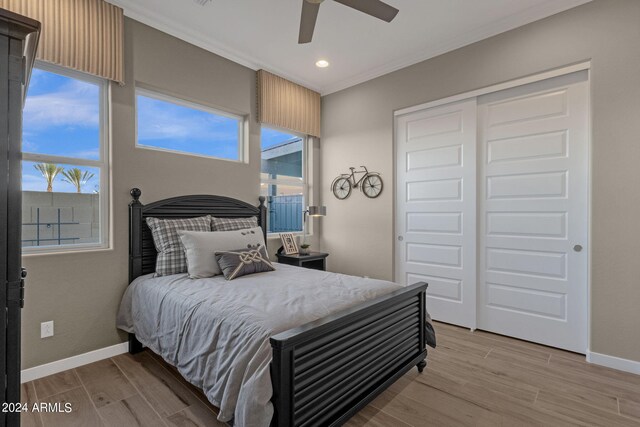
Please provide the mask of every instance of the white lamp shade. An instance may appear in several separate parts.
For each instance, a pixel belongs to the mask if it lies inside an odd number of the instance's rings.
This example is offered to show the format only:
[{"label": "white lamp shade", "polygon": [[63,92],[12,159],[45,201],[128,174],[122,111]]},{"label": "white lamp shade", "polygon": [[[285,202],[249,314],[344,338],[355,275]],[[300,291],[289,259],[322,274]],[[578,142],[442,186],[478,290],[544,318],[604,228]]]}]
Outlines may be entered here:
[{"label": "white lamp shade", "polygon": [[312,217],[326,216],[326,206],[308,206],[307,211],[308,215]]}]

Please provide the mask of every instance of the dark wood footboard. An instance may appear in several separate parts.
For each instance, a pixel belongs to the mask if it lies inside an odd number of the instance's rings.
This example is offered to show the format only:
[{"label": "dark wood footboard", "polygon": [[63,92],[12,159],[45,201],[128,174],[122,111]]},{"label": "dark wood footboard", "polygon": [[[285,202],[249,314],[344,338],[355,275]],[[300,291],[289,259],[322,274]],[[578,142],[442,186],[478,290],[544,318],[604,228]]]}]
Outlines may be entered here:
[{"label": "dark wood footboard", "polygon": [[270,339],[273,350],[272,373],[275,414],[273,425],[280,427],[299,426],[339,426],[365,406],[391,384],[416,365],[421,372],[425,365],[426,352],[425,333],[425,299],[426,283],[418,283],[345,311],[279,334]]}]

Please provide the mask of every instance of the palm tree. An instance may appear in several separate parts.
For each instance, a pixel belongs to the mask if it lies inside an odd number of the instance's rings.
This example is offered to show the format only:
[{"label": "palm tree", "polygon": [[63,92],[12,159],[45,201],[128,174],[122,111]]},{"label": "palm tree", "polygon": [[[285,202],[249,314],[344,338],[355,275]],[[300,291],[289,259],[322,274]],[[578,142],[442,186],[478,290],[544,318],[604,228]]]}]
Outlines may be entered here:
[{"label": "palm tree", "polygon": [[47,192],[53,192],[53,183],[57,175],[61,172],[63,172],[64,168],[59,166],[55,164],[47,163],[34,164],[34,168],[40,172],[46,180],[47,184]]},{"label": "palm tree", "polygon": [[92,173],[86,170],[84,171],[78,168],[74,168],[62,171],[63,176],[66,177],[62,180],[72,184],[76,187],[77,193],[81,193],[81,187],[94,177],[94,173]]}]

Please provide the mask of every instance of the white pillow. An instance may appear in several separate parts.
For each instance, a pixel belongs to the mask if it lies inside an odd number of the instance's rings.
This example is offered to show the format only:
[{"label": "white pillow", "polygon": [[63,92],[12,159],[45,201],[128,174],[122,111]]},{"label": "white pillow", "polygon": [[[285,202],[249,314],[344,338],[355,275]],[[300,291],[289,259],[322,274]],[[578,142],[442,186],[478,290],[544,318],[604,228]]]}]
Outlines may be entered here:
[{"label": "white pillow", "polygon": [[177,230],[178,234],[186,255],[188,273],[190,278],[205,278],[223,274],[216,260],[215,253],[217,252],[238,250],[265,244],[262,228],[256,227],[250,229],[227,231],[209,232]]}]

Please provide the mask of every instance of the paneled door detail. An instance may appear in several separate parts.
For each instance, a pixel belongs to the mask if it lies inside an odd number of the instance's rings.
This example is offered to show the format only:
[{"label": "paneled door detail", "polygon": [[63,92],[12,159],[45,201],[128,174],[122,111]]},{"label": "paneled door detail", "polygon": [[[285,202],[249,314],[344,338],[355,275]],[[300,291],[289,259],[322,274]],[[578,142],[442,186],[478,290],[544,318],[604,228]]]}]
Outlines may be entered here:
[{"label": "paneled door detail", "polygon": [[476,101],[473,99],[404,115],[396,118],[396,282],[407,285],[422,281],[428,282],[427,297],[427,308],[434,319],[471,328],[475,327],[476,312],[476,148],[477,130]]},{"label": "paneled door detail", "polygon": [[478,104],[480,148],[479,209],[479,255],[478,328],[581,353],[587,350],[588,174],[588,85],[585,72],[481,97]]}]

